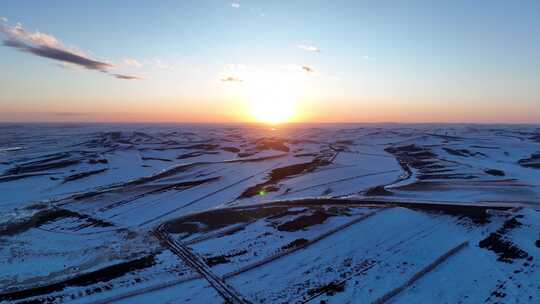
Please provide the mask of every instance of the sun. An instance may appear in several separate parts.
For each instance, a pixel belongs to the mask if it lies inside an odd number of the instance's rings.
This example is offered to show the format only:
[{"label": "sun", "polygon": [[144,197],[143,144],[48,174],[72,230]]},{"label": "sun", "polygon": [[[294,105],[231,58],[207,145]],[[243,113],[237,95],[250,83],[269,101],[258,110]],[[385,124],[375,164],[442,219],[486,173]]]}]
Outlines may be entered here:
[{"label": "sun", "polygon": [[266,123],[275,124],[283,123],[291,120],[295,113],[295,105],[296,101],[294,95],[289,91],[276,89],[278,90],[267,90],[254,94],[249,99],[251,113],[257,121]]},{"label": "sun", "polygon": [[304,116],[299,109],[305,109],[305,105],[306,101],[309,97],[311,86],[309,79],[310,75],[306,75],[305,69],[300,66],[295,65],[275,66],[260,66],[260,67],[240,65],[229,65],[220,79],[235,79],[236,96],[242,101],[243,113],[247,114],[247,120],[270,124],[277,124],[301,121]]},{"label": "sun", "polygon": [[249,109],[252,116],[256,121],[265,123],[274,124],[289,122],[296,116],[297,107],[300,97],[301,86],[298,82],[286,77],[267,72],[263,75],[252,76],[249,82],[246,80],[247,90],[247,100]]}]

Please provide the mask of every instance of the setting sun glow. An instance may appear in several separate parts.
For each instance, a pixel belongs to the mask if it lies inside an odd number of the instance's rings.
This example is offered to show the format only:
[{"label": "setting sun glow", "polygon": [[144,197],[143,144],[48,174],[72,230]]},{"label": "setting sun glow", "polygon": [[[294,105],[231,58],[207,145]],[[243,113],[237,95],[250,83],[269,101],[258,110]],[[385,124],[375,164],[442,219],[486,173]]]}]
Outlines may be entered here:
[{"label": "setting sun glow", "polygon": [[267,123],[275,124],[289,121],[295,113],[295,99],[291,92],[284,90],[266,90],[268,91],[257,93],[253,93],[249,100],[250,109],[251,113],[257,121]]},{"label": "setting sun glow", "polygon": [[272,69],[244,70],[240,77],[245,80],[243,83],[246,103],[250,114],[255,121],[264,123],[275,124],[289,122],[296,119],[298,115],[298,105],[307,88],[306,76],[300,70],[289,67],[282,67],[278,69]]}]

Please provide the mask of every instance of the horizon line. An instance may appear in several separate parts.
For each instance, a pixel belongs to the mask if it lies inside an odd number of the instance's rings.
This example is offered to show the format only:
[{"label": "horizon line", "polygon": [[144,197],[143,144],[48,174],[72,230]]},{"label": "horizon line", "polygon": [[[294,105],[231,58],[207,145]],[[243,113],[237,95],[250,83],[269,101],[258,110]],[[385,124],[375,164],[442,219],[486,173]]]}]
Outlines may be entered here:
[{"label": "horizon line", "polygon": [[240,124],[263,125],[275,126],[284,125],[318,124],[386,124],[421,125],[419,124],[427,125],[431,124],[452,125],[536,125],[540,126],[540,122],[462,122],[439,122],[435,121],[429,122],[399,122],[391,121],[369,122],[363,122],[359,121],[355,122],[295,122],[270,123],[253,121],[210,122],[198,121],[191,122],[189,121],[131,121],[133,122],[125,121],[112,121],[108,122],[100,121],[0,121],[0,124],[122,124],[126,125],[131,124],[195,124],[197,125],[212,124],[216,125],[221,124]]}]

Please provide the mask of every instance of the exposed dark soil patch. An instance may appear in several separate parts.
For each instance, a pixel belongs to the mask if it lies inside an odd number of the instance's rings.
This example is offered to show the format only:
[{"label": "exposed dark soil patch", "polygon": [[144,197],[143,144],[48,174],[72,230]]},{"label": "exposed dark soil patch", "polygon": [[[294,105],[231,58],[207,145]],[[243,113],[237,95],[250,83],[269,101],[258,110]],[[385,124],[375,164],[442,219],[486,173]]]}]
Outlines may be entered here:
[{"label": "exposed dark soil patch", "polygon": [[241,152],[236,155],[241,158],[246,157],[252,156],[256,154],[256,152]]},{"label": "exposed dark soil patch", "polygon": [[430,168],[435,164],[435,160],[429,158],[429,160],[424,160],[420,159],[414,160],[409,160],[408,163],[410,166],[417,169]]},{"label": "exposed dark soil patch", "polygon": [[506,232],[522,225],[522,223],[517,220],[517,216],[508,220],[504,223],[501,231]]},{"label": "exposed dark soil patch", "polygon": [[[169,221],[163,224],[163,228],[170,233],[180,234],[185,233],[189,234],[212,231],[228,226],[236,224],[252,222],[261,219],[266,219],[272,226],[281,231],[296,231],[311,226],[322,223],[331,217],[338,216],[346,216],[350,215],[350,209],[342,206],[332,206],[326,209],[319,207],[310,207],[310,209],[290,210],[291,206],[272,206],[268,207],[263,207],[222,209],[218,209],[192,215]],[[296,216],[296,218],[283,222],[281,218]],[[298,205],[303,204],[300,201]]]},{"label": "exposed dark soil patch", "polygon": [[309,242],[307,239],[303,238],[299,238],[281,247],[282,250],[287,250],[299,247],[304,245],[308,243]]},{"label": "exposed dark soil patch", "polygon": [[466,179],[464,180],[479,178],[477,177],[478,176],[455,173],[456,174],[421,174],[416,177],[420,180],[427,180],[446,179]]},{"label": "exposed dark soil patch", "polygon": [[[85,143],[85,146],[91,148],[104,147],[116,149],[118,148],[125,149],[130,149],[134,148],[136,144],[146,143],[155,144],[159,142],[165,145],[170,141],[162,141],[152,135],[143,132],[135,131],[131,132],[117,131],[113,131],[111,132],[101,132],[95,135],[98,137]],[[166,134],[160,134],[160,136],[171,136]]]},{"label": "exposed dark soil patch", "polygon": [[418,169],[428,168],[429,167],[435,165],[437,155],[433,153],[430,149],[417,146],[412,144],[403,146],[391,147],[386,148],[385,151],[395,156],[402,167],[410,174],[412,173],[408,166]]},{"label": "exposed dark soil patch", "polygon": [[455,156],[467,157],[478,156],[486,156],[486,155],[480,152],[471,152],[470,150],[464,149],[454,149],[446,147],[443,147],[443,151],[444,150],[448,153]]},{"label": "exposed dark soil patch", "polygon": [[[409,176],[413,173],[409,167],[417,169],[419,173],[416,177],[420,180],[439,180],[458,179],[465,180],[478,178],[477,176],[469,174],[459,173],[452,169],[453,165],[448,164],[450,161],[438,158],[438,157],[429,147],[417,146],[413,144],[404,146],[390,147],[386,148],[385,151],[395,156],[402,167],[406,171]],[[483,155],[482,153],[476,152],[471,152],[465,149],[453,149],[444,147],[444,149],[451,154],[462,156],[472,156]],[[418,188],[417,190],[422,190]]]},{"label": "exposed dark soil patch", "polygon": [[48,285],[21,290],[8,292],[0,294],[0,301],[13,301],[47,294],[63,290],[66,288],[73,286],[87,286],[101,282],[106,282],[122,276],[130,272],[153,266],[155,263],[155,258],[152,254],[138,259],[106,267],[96,271],[80,275],[64,281]]},{"label": "exposed dark soil patch", "polygon": [[408,145],[393,147],[389,147],[385,149],[388,152],[394,154],[405,154],[423,151],[424,149],[421,147],[411,144],[412,145]]},{"label": "exposed dark soil patch", "polygon": [[328,165],[329,163],[328,161],[320,158],[317,158],[310,162],[304,163],[296,164],[284,167],[277,168],[271,171],[269,175],[271,181],[275,182],[276,181],[282,180],[286,178],[304,173],[311,172],[318,168],[318,167]]},{"label": "exposed dark soil patch", "polygon": [[207,258],[206,257],[205,262],[208,266],[212,266],[221,264],[225,264],[230,262],[230,260],[225,257],[226,256],[221,255],[219,256],[218,256]]},{"label": "exposed dark soil patch", "polygon": [[177,223],[173,224],[174,229],[170,229],[168,225],[167,228],[169,232],[176,233],[191,233],[189,234],[195,233],[201,230],[201,226],[196,223],[190,222],[183,222],[181,223]]},{"label": "exposed dark soil patch", "polygon": [[484,171],[486,172],[484,173],[486,173],[493,176],[505,176],[505,172],[501,170],[495,169],[488,169]]},{"label": "exposed dark soil patch", "polygon": [[85,226],[108,227],[113,226],[113,224],[99,220],[65,209],[48,209],[37,212],[29,218],[22,221],[7,223],[0,225],[0,236],[10,236],[25,232],[27,230],[41,226],[47,223],[56,221],[60,219],[72,217],[84,220]]},{"label": "exposed dark soil patch", "polygon": [[[12,181],[27,178],[41,176],[57,174],[55,173],[47,173],[43,172],[45,173],[25,173],[21,174],[5,175],[0,175],[0,183]],[[50,176],[49,178],[54,180],[58,178]]]},{"label": "exposed dark soil patch", "polygon": [[146,161],[151,160],[167,162],[172,162],[172,160],[164,158],[152,157],[141,157],[142,160]]},{"label": "exposed dark soil patch", "polygon": [[19,164],[21,166],[29,166],[47,163],[64,159],[70,157],[70,153],[64,152],[60,152],[62,153],[56,153],[45,155],[40,157],[35,160],[29,161]]},{"label": "exposed dark soil patch", "polygon": [[[208,162],[201,161],[187,164],[182,164],[176,165],[170,168],[153,175],[138,178],[134,180],[126,182],[120,185],[115,185],[113,189],[122,189],[119,191],[124,191],[126,187],[144,184],[155,181],[175,175],[179,173],[187,171],[197,167],[207,165],[212,163]],[[282,157],[284,155],[275,155],[271,156],[268,156],[251,159],[240,159],[220,162],[223,163],[248,162],[255,162],[264,161],[270,159]],[[100,195],[105,191],[88,191],[83,193],[74,195],[71,197],[75,200],[81,200],[91,198]],[[218,178],[210,178],[204,181],[207,182]]]},{"label": "exposed dark soil patch", "polygon": [[241,210],[221,209],[212,210],[207,212],[196,214],[170,221],[164,224],[164,228],[170,233],[188,233],[203,232],[215,230],[231,225],[241,223],[246,223],[250,221],[287,212],[288,208],[286,207],[263,207]]},{"label": "exposed dark soil patch", "polygon": [[498,255],[498,261],[509,263],[512,263],[514,259],[523,259],[529,257],[528,253],[518,247],[505,237],[506,233],[511,230],[522,225],[515,217],[513,217],[505,222],[502,227],[497,230],[496,232],[492,233],[486,238],[479,242],[479,247],[487,249],[492,251]]},{"label": "exposed dark soil patch", "polygon": [[45,209],[49,206],[45,203],[35,203],[30,205],[29,205],[25,207],[25,209],[30,210],[40,210]]},{"label": "exposed dark soil patch", "polygon": [[306,212],[306,210],[295,210],[297,211],[286,210],[286,211],[278,213],[278,214],[267,217],[267,219],[272,220],[283,218],[283,217],[288,216],[301,214]]},{"label": "exposed dark soil patch", "polygon": [[314,288],[311,289],[307,292],[309,296],[313,296],[322,294],[324,293],[329,296],[332,296],[337,293],[345,291],[345,282],[331,282],[329,284]]},{"label": "exposed dark soil patch", "polygon": [[321,157],[316,157],[313,161],[309,162],[291,165],[274,169],[268,174],[268,179],[267,181],[248,188],[238,197],[241,198],[248,198],[262,193],[276,191],[280,188],[274,186],[282,180],[298,175],[307,173],[315,171],[319,167],[329,165],[330,161],[326,159]]},{"label": "exposed dark soil patch", "polygon": [[83,172],[67,176],[68,177],[65,177],[63,181],[64,183],[81,179],[94,175],[99,174],[105,172],[109,170],[108,168],[105,168],[101,169]]},{"label": "exposed dark soil patch", "polygon": [[312,213],[313,214],[299,216],[291,220],[281,224],[277,226],[277,230],[291,232],[301,230],[311,226],[324,223],[328,218],[332,216],[324,211],[319,209]]},{"label": "exposed dark soil patch", "polygon": [[522,166],[535,169],[540,169],[540,162],[536,163],[531,163],[525,164]]},{"label": "exposed dark soil patch", "polygon": [[122,185],[124,186],[144,184],[145,183],[154,181],[174,175],[191,169],[201,164],[202,163],[196,163],[192,164],[188,164],[175,166],[174,167],[161,172],[157,174],[145,177],[142,177],[126,183]]},{"label": "exposed dark soil patch", "polygon": [[208,266],[212,266],[220,264],[230,263],[230,258],[243,255],[247,253],[247,250],[238,250],[232,252],[228,254],[216,256],[205,258],[205,261]]},{"label": "exposed dark soil patch", "polygon": [[497,298],[504,298],[506,295],[506,293],[498,291],[494,291],[490,294],[493,296]]},{"label": "exposed dark soil patch", "polygon": [[336,152],[349,152],[351,151],[349,147],[346,145],[339,145],[333,144],[329,146],[330,148],[331,149]]},{"label": "exposed dark soil patch", "polygon": [[[486,212],[489,208],[478,206],[452,205],[450,204],[446,205],[436,204],[412,203],[400,203],[395,205],[397,205],[402,207],[409,208],[414,210],[425,211],[433,213],[440,213],[458,217],[459,219],[464,218],[470,219],[474,224],[482,225],[491,222],[489,221],[490,215]],[[503,207],[505,208],[490,208],[493,209],[500,209],[505,210],[510,208]]]},{"label": "exposed dark soil patch", "polygon": [[437,156],[437,155],[428,149],[424,148],[423,149],[416,152],[409,152],[408,155],[413,157],[417,159],[421,159],[436,158]]},{"label": "exposed dark soil patch", "polygon": [[429,164],[431,165],[427,165],[420,171],[422,172],[431,170],[433,171],[438,170],[440,172],[447,172],[452,170],[448,169],[445,169],[446,167],[442,165],[436,164]]},{"label": "exposed dark soil patch", "polygon": [[8,170],[6,172],[7,175],[15,174],[28,173],[47,170],[64,168],[80,163],[80,160],[76,159],[69,160],[64,160],[51,162],[41,163],[42,162],[22,165],[16,165],[15,167]]},{"label": "exposed dark soil patch", "polygon": [[436,169],[432,170],[431,168],[432,168],[430,165],[429,169],[424,169],[420,170],[420,173],[424,174],[422,175],[434,174],[438,174],[452,172],[454,171],[450,169]]},{"label": "exposed dark soil patch", "polygon": [[285,152],[289,152],[290,151],[289,147],[285,145],[285,141],[280,139],[274,138],[263,138],[256,141],[256,148],[258,151],[271,150],[276,150]]},{"label": "exposed dark soil patch", "polygon": [[366,196],[389,196],[394,194],[390,191],[386,190],[384,186],[380,185],[380,186],[373,187],[366,190],[364,194]]},{"label": "exposed dark soil patch", "polygon": [[328,208],[327,207],[326,212],[329,214],[333,216],[349,216],[352,214],[350,213],[351,209],[350,208],[343,206],[332,206]]},{"label": "exposed dark soil patch", "polygon": [[[285,152],[289,152],[290,148],[285,144],[286,140],[281,139],[277,138],[262,138],[252,142],[254,145],[254,147],[249,147],[244,149],[244,151],[238,153],[237,156],[240,157],[247,157],[252,156],[260,152],[267,150],[273,150]],[[245,145],[242,146],[245,147]]]},{"label": "exposed dark soil patch", "polygon": [[296,154],[293,156],[298,157],[314,157],[318,155],[315,153],[299,153],[301,154]]},{"label": "exposed dark soil patch", "polygon": [[186,153],[178,156],[177,159],[185,159],[192,158],[204,155],[213,154],[218,154],[218,152],[212,151],[193,151],[195,152]]},{"label": "exposed dark soil patch", "polygon": [[219,145],[217,144],[194,144],[196,145],[184,146],[181,148],[186,149],[193,149],[210,151],[211,150],[215,150],[219,148]]},{"label": "exposed dark soil patch", "polygon": [[108,162],[108,160],[106,159],[89,159],[88,162],[90,164],[107,164]]},{"label": "exposed dark soil patch", "polygon": [[114,203],[100,209],[100,211],[104,211],[129,203],[137,199],[139,199],[145,196],[158,194],[164,192],[172,190],[183,190],[195,187],[204,184],[212,182],[220,179],[220,177],[209,177],[211,178],[174,183],[166,184],[162,186],[156,186],[151,190],[144,192],[134,196]]},{"label": "exposed dark soil patch", "polygon": [[350,140],[339,140],[341,141],[336,141],[335,144],[344,145],[354,145],[354,141]]},{"label": "exposed dark soil patch", "polygon": [[485,149],[489,149],[496,150],[500,149],[499,147],[489,146],[483,146],[475,145],[471,145],[471,147]]},{"label": "exposed dark soil patch", "polygon": [[321,144],[322,142],[317,141],[313,140],[299,139],[287,139],[284,141],[290,144],[298,145],[303,144]]},{"label": "exposed dark soil patch", "polygon": [[227,152],[236,153],[240,152],[240,149],[239,149],[235,147],[223,147],[222,150]]},{"label": "exposed dark soil patch", "polygon": [[178,150],[182,149],[187,150],[200,150],[211,151],[215,150],[219,148],[219,144],[213,144],[201,143],[199,144],[188,145],[169,147],[165,147],[155,148],[153,149],[158,151],[169,150]]},{"label": "exposed dark soil patch", "polygon": [[529,158],[519,160],[518,162],[521,166],[530,168],[539,169],[540,169],[540,153],[534,153],[536,154],[532,154]]}]

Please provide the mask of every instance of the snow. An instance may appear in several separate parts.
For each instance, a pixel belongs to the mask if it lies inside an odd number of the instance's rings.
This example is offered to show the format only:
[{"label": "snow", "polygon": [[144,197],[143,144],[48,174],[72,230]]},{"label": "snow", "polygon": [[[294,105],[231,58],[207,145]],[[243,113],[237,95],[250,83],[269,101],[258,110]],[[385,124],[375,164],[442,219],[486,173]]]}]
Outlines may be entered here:
[{"label": "snow", "polygon": [[[45,124],[0,125],[0,304],[49,298],[54,302],[95,303],[216,303],[224,300],[199,272],[157,239],[153,233],[159,229],[200,257],[211,272],[252,303],[292,303],[306,301],[333,303],[369,303],[391,293],[387,303],[538,303],[540,224],[540,168],[524,165],[540,151],[539,126],[513,125],[438,125],[356,124],[291,125],[274,128],[258,125],[117,125],[95,124],[65,125]],[[518,254],[502,260],[501,252],[516,249]],[[454,253],[452,249],[466,242],[466,246]],[[498,247],[485,244],[495,240]],[[451,252],[445,260],[432,264]],[[40,286],[44,292],[32,294]]]}]

